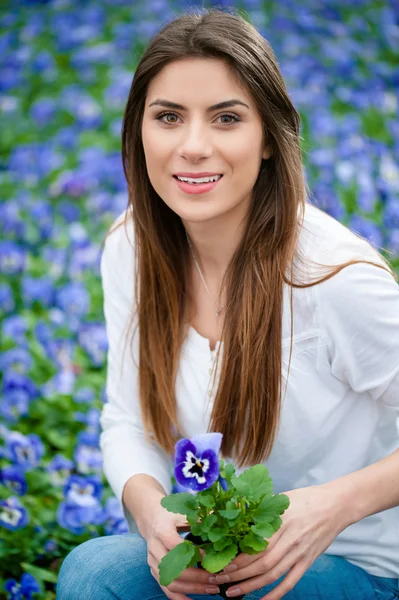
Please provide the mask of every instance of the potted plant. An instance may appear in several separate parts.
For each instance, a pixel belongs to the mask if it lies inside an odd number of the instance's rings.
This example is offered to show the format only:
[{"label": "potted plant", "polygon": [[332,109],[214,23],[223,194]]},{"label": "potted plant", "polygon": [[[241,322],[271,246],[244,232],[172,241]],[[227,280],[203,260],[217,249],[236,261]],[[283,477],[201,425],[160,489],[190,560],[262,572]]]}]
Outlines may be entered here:
[{"label": "potted plant", "polygon": [[[188,439],[180,439],[175,446],[175,456],[174,473],[176,481],[185,491],[165,496],[161,501],[162,506],[170,512],[186,515],[190,530],[185,540],[167,553],[159,563],[160,581],[161,585],[167,586],[187,568],[194,566],[202,567],[210,573],[217,573],[223,570],[239,553],[254,554],[261,552],[268,546],[268,539],[281,527],[282,521],[280,517],[289,506],[289,498],[283,494],[273,494],[273,485],[267,468],[263,465],[259,464],[249,468],[237,476],[233,464],[227,464],[218,457],[222,440],[222,433],[208,433]],[[220,585],[220,595],[226,599],[225,592],[228,585]]]}]

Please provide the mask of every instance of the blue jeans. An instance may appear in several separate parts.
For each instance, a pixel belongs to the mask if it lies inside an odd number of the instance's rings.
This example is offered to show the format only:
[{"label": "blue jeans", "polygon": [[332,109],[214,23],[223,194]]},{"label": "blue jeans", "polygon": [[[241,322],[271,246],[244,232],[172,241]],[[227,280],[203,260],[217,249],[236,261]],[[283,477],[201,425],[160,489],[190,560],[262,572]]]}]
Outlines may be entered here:
[{"label": "blue jeans", "polygon": [[[57,587],[57,600],[163,600],[167,598],[147,565],[147,549],[145,540],[139,534],[123,534],[92,539],[76,547],[65,559],[60,570]],[[323,554],[311,566],[292,590],[284,596],[285,600],[399,600],[399,580],[374,576],[357,566],[340,557]],[[245,600],[258,600],[279,583],[282,579],[245,596]],[[194,600],[204,600],[208,598],[220,599],[220,595],[189,595]]]}]

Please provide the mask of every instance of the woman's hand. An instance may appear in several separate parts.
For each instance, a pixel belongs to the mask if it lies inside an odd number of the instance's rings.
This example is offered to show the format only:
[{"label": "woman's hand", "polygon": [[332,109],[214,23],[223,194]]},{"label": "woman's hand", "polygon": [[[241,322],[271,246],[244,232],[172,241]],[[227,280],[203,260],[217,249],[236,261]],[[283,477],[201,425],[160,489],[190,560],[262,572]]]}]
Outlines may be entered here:
[{"label": "woman's hand", "polygon": [[[215,580],[218,584],[232,582],[227,595],[232,598],[237,595],[250,593],[274,582],[287,573],[284,579],[270,592],[259,600],[279,600],[292,589],[311,565],[330,545],[339,533],[349,525],[347,513],[336,495],[331,494],[331,489],[325,486],[314,486],[283,492],[290,498],[290,505],[282,517],[283,523],[281,527],[272,537],[266,550],[256,555],[239,554]],[[236,581],[240,581],[237,593],[232,593]],[[235,570],[230,570],[231,565],[236,565]]]},{"label": "woman's hand", "polygon": [[[189,530],[187,522],[184,516],[171,513],[161,506],[151,516],[151,523],[148,525],[144,536],[147,542],[148,553],[147,560],[154,578],[159,582],[159,571],[158,566],[160,561],[167,552],[184,541],[177,532],[177,528],[182,531]],[[219,591],[217,584],[209,582],[210,574],[204,570],[192,567],[183,571],[179,578],[175,580],[168,586],[160,586],[163,591],[170,600],[190,600],[185,594],[217,594]]]}]

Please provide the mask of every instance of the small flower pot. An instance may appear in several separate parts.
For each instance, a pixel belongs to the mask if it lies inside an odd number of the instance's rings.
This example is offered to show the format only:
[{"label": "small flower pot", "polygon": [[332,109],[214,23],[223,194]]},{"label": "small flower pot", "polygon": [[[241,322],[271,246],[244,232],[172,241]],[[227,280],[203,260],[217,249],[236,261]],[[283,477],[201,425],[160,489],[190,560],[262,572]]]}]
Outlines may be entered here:
[{"label": "small flower pot", "polygon": [[[234,586],[239,584],[241,582],[233,582],[235,583],[221,584],[217,584],[220,590],[219,594],[224,600],[229,600],[229,598],[226,594],[227,589]],[[195,545],[199,545],[204,543],[201,537],[193,535],[190,531],[185,537],[185,540],[191,541]],[[246,595],[234,596],[235,600],[243,600]],[[203,568],[200,562],[198,562],[196,567],[203,569]]]}]

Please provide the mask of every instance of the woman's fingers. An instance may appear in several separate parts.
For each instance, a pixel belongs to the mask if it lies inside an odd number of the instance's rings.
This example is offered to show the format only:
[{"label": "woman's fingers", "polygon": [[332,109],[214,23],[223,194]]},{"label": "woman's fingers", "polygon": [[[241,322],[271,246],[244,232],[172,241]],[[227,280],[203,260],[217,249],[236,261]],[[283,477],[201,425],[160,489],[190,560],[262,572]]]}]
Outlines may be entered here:
[{"label": "woman's fingers", "polygon": [[[257,562],[260,558],[269,554],[278,541],[282,535],[284,531],[283,525],[271,538],[266,549],[259,554],[251,555],[244,553],[239,554],[232,562],[237,568],[234,572],[235,577],[238,573],[240,577],[236,577],[236,580],[245,578],[245,574],[244,569],[255,562]],[[223,573],[230,573],[227,566],[223,571]]]},{"label": "woman's fingers", "polygon": [[[181,574],[178,579],[182,581],[186,581],[200,583],[204,584],[204,585],[209,583],[209,579],[211,575],[205,570],[193,567],[191,567],[184,570]],[[159,564],[162,557],[162,556],[166,554],[166,549],[162,555],[162,549],[160,555],[155,556],[152,552],[148,552],[147,561],[150,567],[159,574]],[[161,555],[161,558],[157,557]]]},{"label": "woman's fingers", "polygon": [[[207,583],[199,583],[194,581],[186,580],[182,580],[179,578],[172,582],[169,586],[161,586],[164,590],[168,590],[169,593],[180,594],[198,594],[202,595],[209,594],[216,594],[220,591],[218,586]],[[159,577],[157,571],[152,567],[150,567],[151,572],[155,579],[159,582]]]},{"label": "woman's fingers", "polygon": [[[201,583],[205,585],[209,583],[210,573],[202,569],[200,569],[193,567],[191,567],[184,570],[179,577],[178,580],[186,582],[192,582]],[[148,554],[147,561],[150,567],[157,573],[159,573],[159,560],[152,555],[153,554]]]},{"label": "woman's fingers", "polygon": [[[167,587],[160,585],[161,589],[170,600],[191,600],[186,595],[177,593],[170,592]],[[151,568],[151,572],[153,576],[156,580],[158,580],[154,571]]]}]

